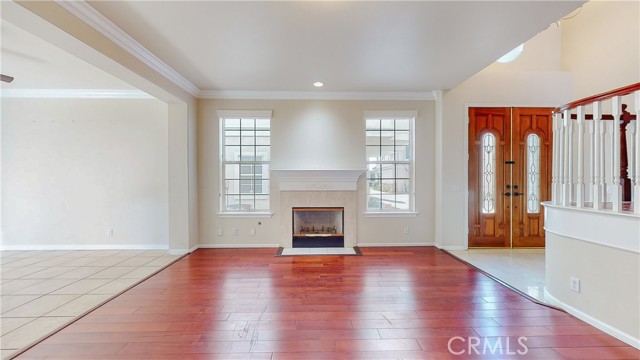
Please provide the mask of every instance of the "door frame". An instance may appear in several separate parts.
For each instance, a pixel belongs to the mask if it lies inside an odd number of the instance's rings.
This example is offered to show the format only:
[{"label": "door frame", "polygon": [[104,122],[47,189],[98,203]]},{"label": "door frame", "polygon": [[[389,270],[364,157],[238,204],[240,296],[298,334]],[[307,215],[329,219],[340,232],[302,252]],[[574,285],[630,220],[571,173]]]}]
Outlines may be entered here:
[{"label": "door frame", "polygon": [[[463,219],[465,224],[469,223],[469,148],[468,144],[469,140],[469,123],[470,125],[469,109],[474,107],[493,108],[533,108],[544,107],[555,108],[558,104],[540,103],[532,103],[528,104],[516,103],[506,103],[499,102],[495,103],[464,103],[464,129],[462,137],[463,149],[465,158],[464,161],[465,164],[463,174],[464,198],[464,215]],[[465,228],[465,240],[464,249],[469,250],[469,244],[468,240],[469,234],[468,224]]]}]

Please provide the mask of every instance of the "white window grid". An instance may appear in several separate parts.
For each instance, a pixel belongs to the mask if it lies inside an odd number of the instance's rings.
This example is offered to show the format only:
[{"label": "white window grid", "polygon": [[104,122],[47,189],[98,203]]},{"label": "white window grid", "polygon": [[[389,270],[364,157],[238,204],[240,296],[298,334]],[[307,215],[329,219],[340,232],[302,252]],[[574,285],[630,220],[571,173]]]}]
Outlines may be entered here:
[{"label": "white window grid", "polygon": [[414,212],[414,164],[415,160],[414,149],[414,117],[366,117],[366,132],[367,200],[367,212]]},{"label": "white window grid", "polygon": [[270,210],[269,176],[270,154],[270,118],[233,116],[234,117],[221,117],[221,167],[220,171],[221,177],[221,212],[266,212]]}]

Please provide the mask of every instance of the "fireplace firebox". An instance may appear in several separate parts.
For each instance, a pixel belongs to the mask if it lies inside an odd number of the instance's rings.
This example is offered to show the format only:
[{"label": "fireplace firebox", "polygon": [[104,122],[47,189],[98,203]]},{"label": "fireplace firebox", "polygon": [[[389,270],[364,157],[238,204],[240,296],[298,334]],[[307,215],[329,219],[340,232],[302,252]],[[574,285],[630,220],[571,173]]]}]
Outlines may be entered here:
[{"label": "fireplace firebox", "polygon": [[344,247],[344,207],[294,207],[292,210],[292,232],[293,236],[292,243],[292,248],[321,247]]}]

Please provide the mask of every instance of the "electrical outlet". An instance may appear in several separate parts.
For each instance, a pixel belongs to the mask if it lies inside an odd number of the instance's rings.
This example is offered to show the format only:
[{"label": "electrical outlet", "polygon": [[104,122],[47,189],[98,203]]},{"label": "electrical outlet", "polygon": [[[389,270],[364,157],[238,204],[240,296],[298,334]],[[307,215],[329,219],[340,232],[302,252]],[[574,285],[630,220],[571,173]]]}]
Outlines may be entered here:
[{"label": "electrical outlet", "polygon": [[252,235],[252,236],[256,234],[256,230],[255,228],[251,228],[250,231],[250,235]]},{"label": "electrical outlet", "polygon": [[580,280],[574,277],[571,277],[570,280],[570,289],[578,293],[580,292]]},{"label": "electrical outlet", "polygon": [[114,232],[113,228],[109,228],[108,231],[108,237],[113,237],[114,233]]},{"label": "electrical outlet", "polygon": [[218,236],[223,236],[223,229],[221,228],[219,228],[217,232]]},{"label": "electrical outlet", "polygon": [[407,226],[406,225],[403,229],[403,234],[409,234],[409,227]]},{"label": "electrical outlet", "polygon": [[232,235],[238,235],[238,228],[234,228],[236,227],[232,228]]}]

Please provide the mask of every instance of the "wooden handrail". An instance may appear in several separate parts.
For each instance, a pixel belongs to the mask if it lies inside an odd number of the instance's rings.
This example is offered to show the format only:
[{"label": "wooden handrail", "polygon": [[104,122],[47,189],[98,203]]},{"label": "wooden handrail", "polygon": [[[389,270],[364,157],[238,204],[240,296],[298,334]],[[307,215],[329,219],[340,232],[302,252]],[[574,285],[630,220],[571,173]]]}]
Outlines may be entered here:
[{"label": "wooden handrail", "polygon": [[616,96],[621,96],[629,94],[635,91],[640,90],[640,82],[633,84],[623,87],[599,94],[587,97],[564,105],[558,107],[553,110],[553,113],[556,113],[575,108],[579,106],[587,105],[593,103],[597,101],[601,101],[609,99]]}]

